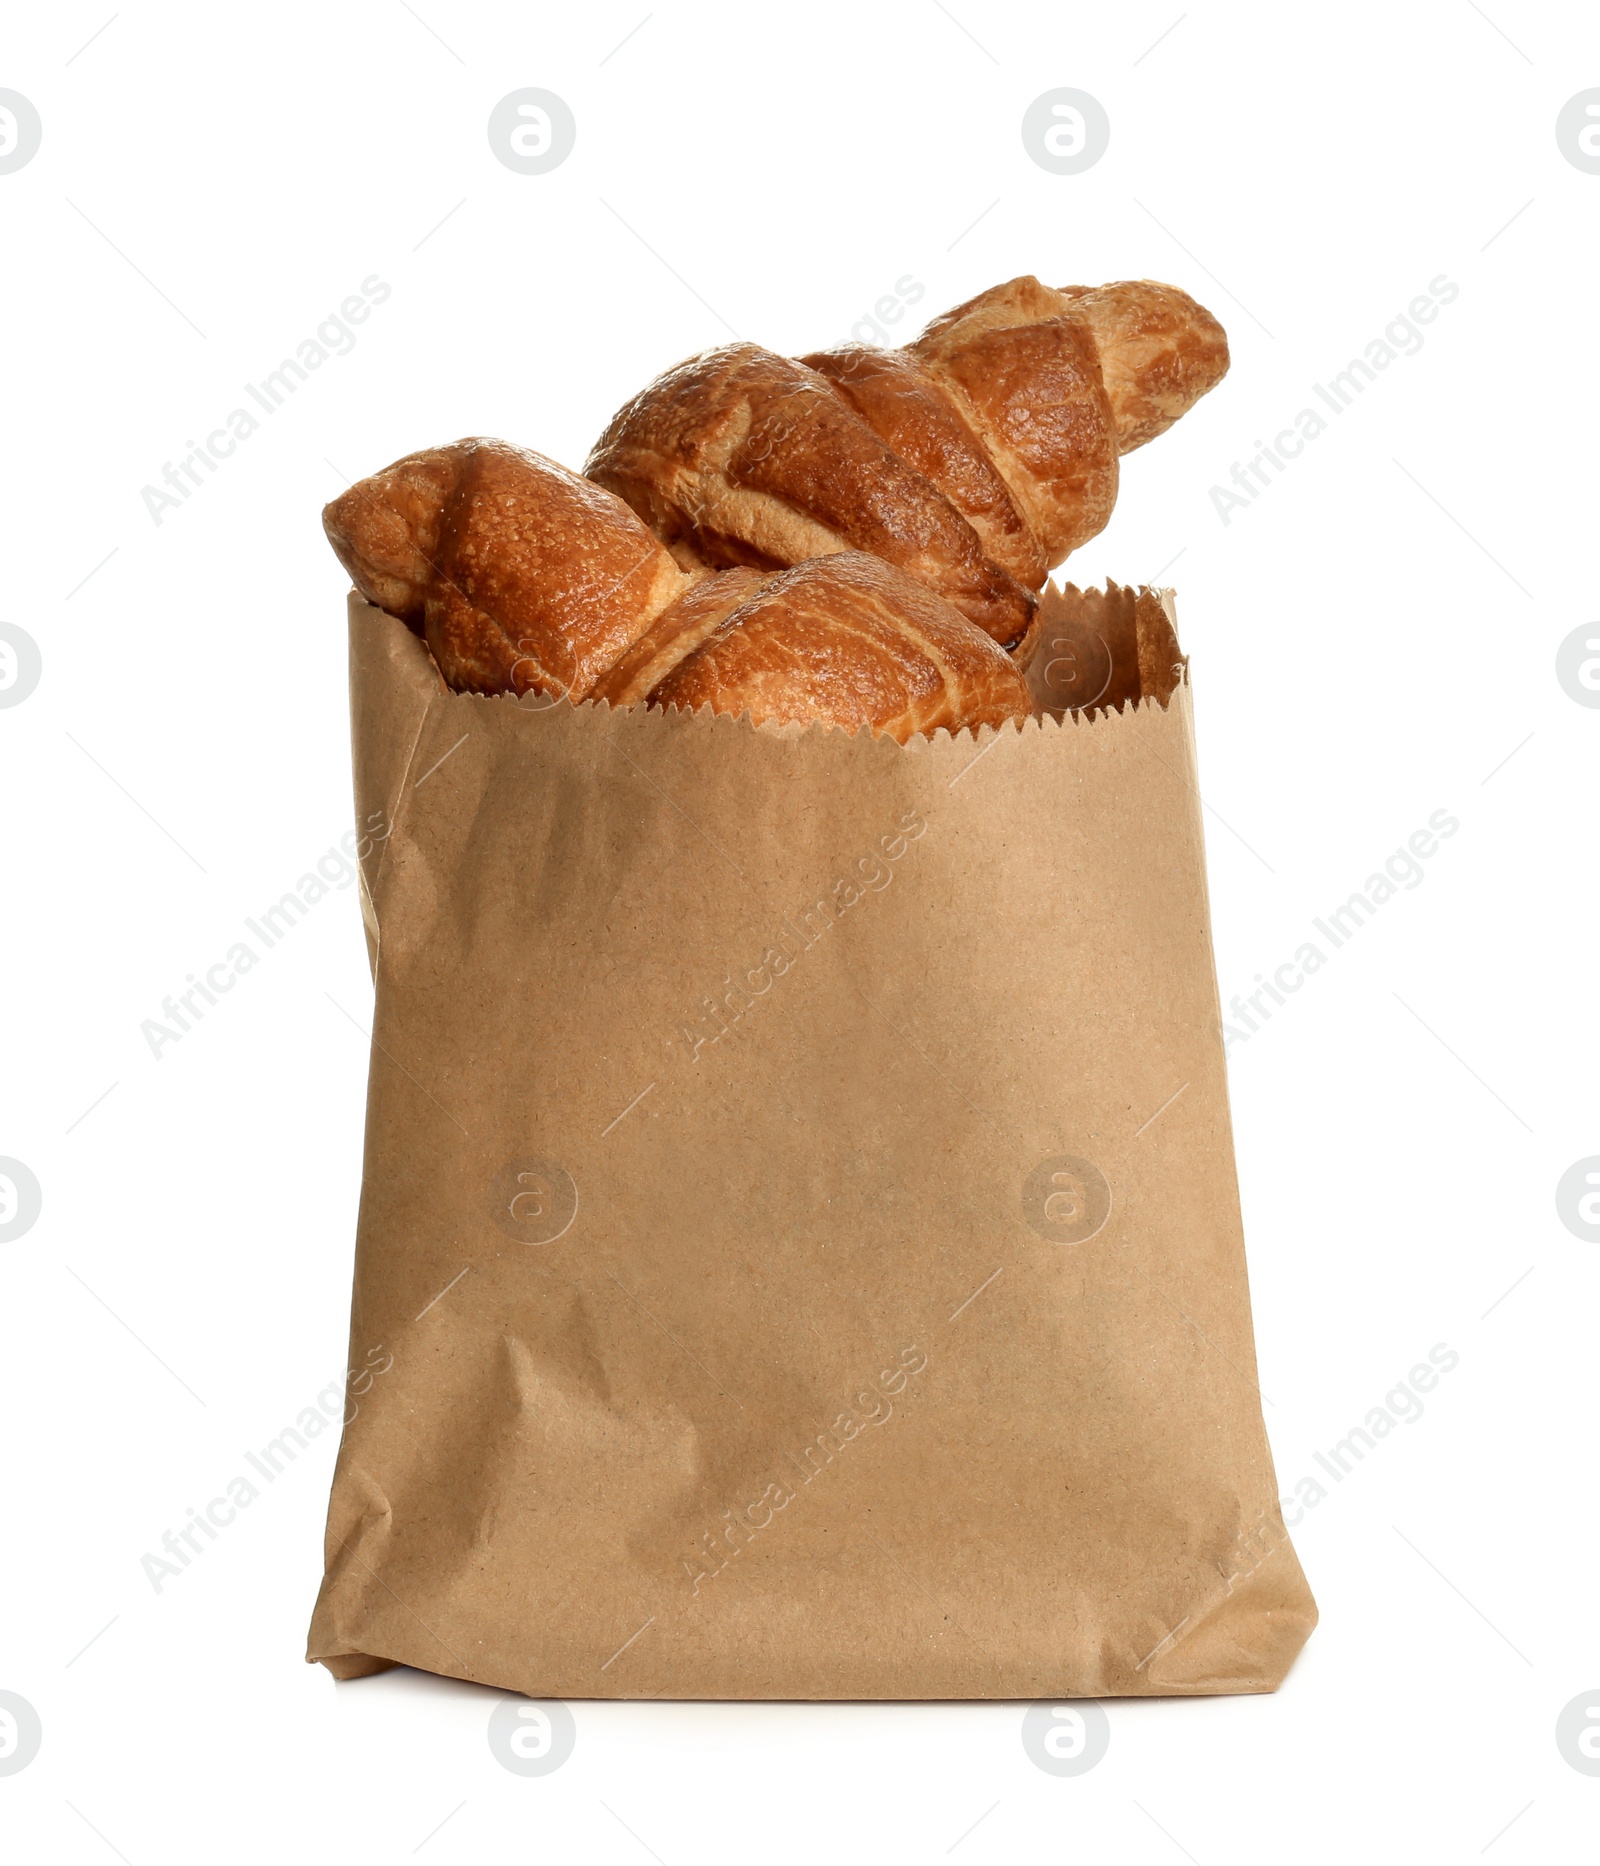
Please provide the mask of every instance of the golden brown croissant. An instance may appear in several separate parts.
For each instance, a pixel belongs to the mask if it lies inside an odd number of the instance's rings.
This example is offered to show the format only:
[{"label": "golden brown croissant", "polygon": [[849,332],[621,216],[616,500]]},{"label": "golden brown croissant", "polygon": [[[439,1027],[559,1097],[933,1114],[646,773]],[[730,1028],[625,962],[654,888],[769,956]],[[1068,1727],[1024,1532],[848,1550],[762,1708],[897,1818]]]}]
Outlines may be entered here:
[{"label": "golden brown croissant", "polygon": [[492,693],[538,689],[585,697],[596,680],[691,583],[663,549],[608,493],[536,454],[494,439],[470,439],[412,454],[349,489],[324,509],[324,526],[331,545],[363,595],[422,632],[449,684],[458,690]]},{"label": "golden brown croissant", "polygon": [[1053,290],[1025,276],[994,288],[934,320],[919,338],[899,351],[847,346],[790,360],[743,342],[706,352],[660,376],[617,414],[589,457],[587,475],[625,500],[685,565],[742,565],[768,570],[850,548],[872,552],[922,580],[1008,649],[1023,639],[1047,572],[1107,524],[1117,492],[1119,456],[1157,436],[1219,380],[1229,366],[1226,336],[1211,314],[1178,288],[1145,280]]},{"label": "golden brown croissant", "polygon": [[362,594],[419,629],[452,688],[481,693],[538,691],[622,705],[644,703],[750,713],[754,721],[819,721],[905,739],[916,733],[1000,723],[1033,710],[1022,673],[995,642],[922,584],[879,558],[857,552],[835,553],[772,576],[738,568],[697,579],[683,571],[628,507],[613,495],[534,453],[494,440],[466,440],[409,456],[345,491],[323,513],[329,541]]}]

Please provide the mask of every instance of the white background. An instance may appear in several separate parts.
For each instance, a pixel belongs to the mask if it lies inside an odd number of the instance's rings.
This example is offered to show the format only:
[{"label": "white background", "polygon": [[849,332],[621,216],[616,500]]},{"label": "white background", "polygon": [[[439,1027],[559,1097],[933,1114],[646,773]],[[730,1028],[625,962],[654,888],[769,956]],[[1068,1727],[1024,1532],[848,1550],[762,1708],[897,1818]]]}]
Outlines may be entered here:
[{"label": "white background", "polygon": [[[1556,648],[1592,614],[1595,238],[1600,182],[1561,157],[1555,113],[1600,77],[1600,19],[1574,5],[1146,5],[628,5],[346,4],[73,4],[12,14],[0,74],[42,114],[41,153],[0,182],[7,376],[3,614],[41,644],[42,684],[1,720],[8,872],[0,1148],[39,1175],[44,1215],[0,1253],[7,1405],[0,1684],[39,1709],[44,1748],[0,1787],[0,1833],[15,1860],[535,1858],[1101,1860],[1587,1859],[1600,1788],[1557,1753],[1557,1712],[1600,1681],[1594,1598],[1592,1317],[1600,1253],[1558,1220],[1557,1179],[1600,1145],[1594,1078],[1594,712],[1557,685]],[[1110,1753],[1081,1779],[1044,1775],[1020,1747],[1021,1706],[578,1705],[573,1759],[538,1781],[503,1771],[484,1740],[496,1693],[404,1672],[342,1686],[301,1662],[334,1444],[325,1437],[158,1595],[140,1562],[343,1370],[371,991],[354,890],[335,891],[192,1033],[154,1060],[139,1028],[350,827],[342,576],[320,535],[319,509],[344,483],[415,447],[473,433],[504,434],[577,466],[613,408],[664,365],[736,333],[789,353],[835,341],[903,276],[926,286],[918,317],[1024,271],[1056,284],[1153,275],[1193,290],[1229,327],[1232,375],[1168,436],[1127,462],[1117,516],[1065,575],[1173,582],[1194,676],[1223,1001],[1278,964],[1437,809],[1461,822],[1425,870],[1229,1059],[1267,1421],[1285,1494],[1440,1341],[1461,1357],[1427,1403],[1295,1526],[1323,1623],[1276,1697],[1110,1703]],[[372,273],[393,291],[339,355],[158,527],[140,494]],[[1209,495],[1441,274],[1460,295],[1287,472],[1224,526]],[[557,91],[577,116],[576,152],[550,175],[514,175],[490,154],[489,109],[525,84]],[[1049,175],[1022,148],[1024,107],[1062,84],[1090,91],[1111,116],[1110,153],[1085,175]]]}]

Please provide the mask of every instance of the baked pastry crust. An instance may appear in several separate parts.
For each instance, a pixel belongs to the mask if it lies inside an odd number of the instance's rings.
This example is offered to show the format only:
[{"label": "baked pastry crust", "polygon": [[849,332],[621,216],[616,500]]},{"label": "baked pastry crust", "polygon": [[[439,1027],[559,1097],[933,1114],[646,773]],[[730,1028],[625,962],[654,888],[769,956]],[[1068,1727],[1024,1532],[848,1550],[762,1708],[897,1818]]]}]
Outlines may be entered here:
[{"label": "baked pastry crust", "polygon": [[324,510],[324,524],[331,544],[361,593],[419,629],[452,688],[486,693],[544,691],[579,699],[692,583],[646,526],[608,493],[537,453],[498,440],[475,438],[409,456],[350,488]]},{"label": "baked pastry crust", "polygon": [[767,578],[649,694],[653,704],[749,714],[756,723],[822,720],[854,731],[864,727],[903,743],[914,734],[1000,724],[1029,716],[1033,706],[1022,671],[1000,646],[914,578],[866,552],[844,552],[817,558]]},{"label": "baked pastry crust", "polygon": [[843,346],[792,361],[745,343],[709,351],[669,370],[619,410],[592,452],[585,471],[629,503],[683,564],[773,568],[851,548],[871,552],[922,580],[1008,649],[1022,641],[1047,572],[1107,525],[1116,499],[1120,456],[1157,436],[1221,378],[1228,365],[1227,337],[1211,314],[1178,288],[1149,280],[1054,289],[1028,275],[996,286],[935,319],[917,340],[897,351]]},{"label": "baked pastry crust", "polygon": [[540,692],[625,705],[644,703],[750,714],[756,721],[816,721],[905,739],[944,726],[952,731],[1027,716],[1032,707],[1022,670],[992,639],[915,577],[870,553],[833,551],[777,573],[742,565],[715,574],[686,572],[622,500],[535,453],[495,440],[471,439],[408,456],[347,490],[323,514],[328,537],[362,594],[419,629],[451,688],[484,694]]},{"label": "baked pastry crust", "polygon": [[926,582],[1002,643],[1020,638],[1032,609],[1031,593],[985,556],[979,537],[956,509],[859,417],[819,372],[749,343],[712,349],[666,373],[619,412],[588,459],[586,475],[626,501],[665,543],[701,564],[778,569],[833,552],[855,549],[871,552]]}]

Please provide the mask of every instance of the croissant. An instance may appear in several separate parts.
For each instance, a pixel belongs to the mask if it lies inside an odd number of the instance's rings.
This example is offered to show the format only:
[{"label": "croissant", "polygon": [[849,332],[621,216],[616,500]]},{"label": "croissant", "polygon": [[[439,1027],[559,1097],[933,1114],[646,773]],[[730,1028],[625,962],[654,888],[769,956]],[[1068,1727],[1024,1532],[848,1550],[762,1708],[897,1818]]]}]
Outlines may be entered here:
[{"label": "croissant", "polygon": [[567,697],[750,713],[756,723],[817,720],[905,740],[915,733],[1001,723],[1033,710],[1021,670],[992,639],[914,577],[869,553],[839,551],[772,574],[745,568],[686,573],[622,500],[542,456],[498,440],[470,439],[412,454],[349,488],[323,512],[329,543],[363,595],[422,633],[445,680],[456,690],[488,694],[538,691]]},{"label": "croissant", "polygon": [[898,351],[848,345],[791,360],[744,342],[711,350],[666,372],[616,414],[586,462],[587,477],[624,499],[684,565],[774,569],[851,548],[873,553],[927,584],[1007,649],[1023,640],[1047,572],[1107,524],[1116,498],[1119,456],[1158,436],[1223,377],[1229,364],[1226,335],[1211,314],[1176,287],[1143,280],[1056,290],[1026,276],[992,288],[934,320],[917,340]]}]

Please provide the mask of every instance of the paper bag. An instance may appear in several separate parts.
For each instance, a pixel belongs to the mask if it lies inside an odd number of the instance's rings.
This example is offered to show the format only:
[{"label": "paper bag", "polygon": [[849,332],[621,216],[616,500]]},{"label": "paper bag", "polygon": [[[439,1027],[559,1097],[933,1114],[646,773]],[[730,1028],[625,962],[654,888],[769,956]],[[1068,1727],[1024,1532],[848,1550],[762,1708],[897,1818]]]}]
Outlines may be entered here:
[{"label": "paper bag", "polygon": [[1211,943],[1188,679],[1162,599],[1115,588],[1047,596],[1032,673],[1039,717],[995,731],[894,742],[724,717],[452,694],[405,625],[350,599],[355,772],[359,818],[388,825],[362,866],[376,997],[349,1365],[371,1370],[343,1436],[308,1656],[345,1678],[400,1663],[544,1697],[938,1699],[1271,1691],[1314,1625],[1315,1609],[1282,1523],[1258,1394]]}]

